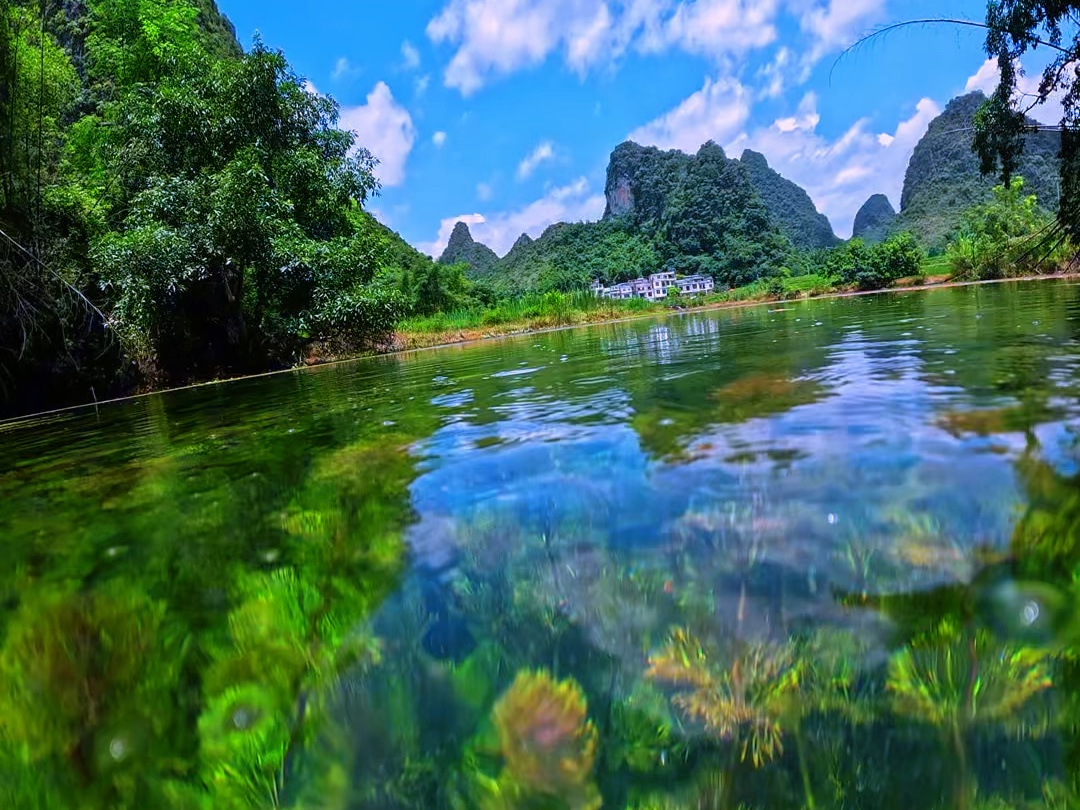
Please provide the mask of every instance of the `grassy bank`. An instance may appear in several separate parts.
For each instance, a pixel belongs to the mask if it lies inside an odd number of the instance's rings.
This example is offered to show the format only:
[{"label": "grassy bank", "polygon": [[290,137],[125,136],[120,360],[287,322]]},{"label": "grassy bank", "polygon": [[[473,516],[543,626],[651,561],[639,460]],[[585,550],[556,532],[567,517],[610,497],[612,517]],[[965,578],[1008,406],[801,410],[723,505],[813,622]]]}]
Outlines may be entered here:
[{"label": "grassy bank", "polygon": [[[406,320],[399,325],[389,351],[404,351],[593,323],[600,323],[665,313],[718,309],[754,304],[798,300],[821,297],[854,295],[893,290],[916,290],[960,284],[993,283],[984,281],[953,282],[946,262],[941,258],[931,258],[922,266],[920,275],[901,279],[885,290],[861,291],[819,275],[808,275],[761,281],[747,286],[696,298],[679,298],[653,303],[640,299],[621,301],[600,299],[588,292],[531,295],[508,301],[487,309],[469,309]],[[1000,281],[1020,281],[1032,278],[1013,278]],[[1062,276],[1038,276],[1033,278],[1058,278]]]},{"label": "grassy bank", "polygon": [[615,320],[648,313],[662,312],[667,308],[665,304],[654,304],[641,299],[618,301],[599,298],[590,292],[559,293],[551,292],[524,296],[504,301],[485,309],[465,309],[405,320],[398,327],[394,348],[400,350],[426,347],[449,342],[461,342],[508,334]]},{"label": "grassy bank", "polygon": [[675,298],[654,303],[639,299],[620,301],[599,298],[589,292],[535,294],[505,301],[486,309],[466,309],[406,320],[398,326],[392,350],[408,350],[576,325],[605,322],[660,313],[812,297],[845,291],[827,278],[816,274],[759,282],[731,290],[694,298]]}]

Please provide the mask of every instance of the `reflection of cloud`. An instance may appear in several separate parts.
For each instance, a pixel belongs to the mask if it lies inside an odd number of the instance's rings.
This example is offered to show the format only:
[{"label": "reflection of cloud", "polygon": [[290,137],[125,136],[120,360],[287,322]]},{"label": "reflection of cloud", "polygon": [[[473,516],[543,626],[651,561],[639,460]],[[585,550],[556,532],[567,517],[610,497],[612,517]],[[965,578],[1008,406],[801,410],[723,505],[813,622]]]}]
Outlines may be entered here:
[{"label": "reflection of cloud", "polygon": [[[933,422],[960,395],[933,380],[958,362],[952,355],[928,355],[928,348],[948,345],[938,320],[917,316],[874,326],[889,298],[811,303],[780,313],[761,308],[529,338],[518,345],[512,361],[504,353],[442,373],[468,373],[470,397],[440,394],[443,427],[414,449],[429,465],[411,490],[419,514],[453,517],[453,532],[434,522],[427,534],[467,550],[471,577],[506,577],[518,610],[561,616],[575,624],[591,645],[640,675],[644,650],[665,635],[673,618],[693,603],[712,624],[702,631],[723,638],[737,622],[745,636],[759,639],[800,618],[861,632],[872,646],[883,628],[872,611],[852,614],[836,604],[831,590],[905,591],[960,581],[968,575],[975,544],[1007,546],[1017,494],[1011,461],[977,444],[956,440]],[[817,386],[817,397],[779,412],[768,407],[737,423],[720,421],[717,400],[744,402],[783,397],[803,380]],[[630,429],[641,419],[669,420],[686,452],[681,458],[659,459],[645,437]],[[527,375],[496,377],[496,373],[531,369]]]}]

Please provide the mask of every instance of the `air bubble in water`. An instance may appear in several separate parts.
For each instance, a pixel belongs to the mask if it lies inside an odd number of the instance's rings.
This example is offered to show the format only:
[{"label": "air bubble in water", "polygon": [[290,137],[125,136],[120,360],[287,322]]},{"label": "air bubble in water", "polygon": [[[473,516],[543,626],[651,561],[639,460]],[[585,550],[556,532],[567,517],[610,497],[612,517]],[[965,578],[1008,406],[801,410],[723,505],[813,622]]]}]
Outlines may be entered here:
[{"label": "air bubble in water", "polygon": [[238,708],[233,714],[231,720],[233,727],[238,730],[248,730],[253,724],[253,713],[246,708]]},{"label": "air bubble in water", "polygon": [[110,756],[116,761],[122,761],[127,755],[129,750],[126,742],[122,738],[118,737],[110,741],[108,748]]}]

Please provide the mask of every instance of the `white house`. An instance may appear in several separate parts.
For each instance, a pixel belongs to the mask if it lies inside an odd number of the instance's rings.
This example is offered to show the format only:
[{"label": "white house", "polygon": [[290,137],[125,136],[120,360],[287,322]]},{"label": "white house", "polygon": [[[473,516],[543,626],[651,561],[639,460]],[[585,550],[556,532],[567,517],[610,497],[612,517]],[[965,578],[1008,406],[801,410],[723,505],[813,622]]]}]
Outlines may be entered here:
[{"label": "white house", "polygon": [[669,289],[674,288],[682,295],[692,296],[711,293],[716,288],[713,279],[707,276],[695,275],[680,279],[673,271],[651,274],[648,279],[640,278],[605,288],[598,279],[593,281],[591,288],[596,295],[610,299],[623,300],[638,298],[654,301],[666,298]]},{"label": "white house", "polygon": [[680,294],[687,295],[709,294],[714,291],[715,287],[714,281],[710,276],[694,275],[676,281]]}]

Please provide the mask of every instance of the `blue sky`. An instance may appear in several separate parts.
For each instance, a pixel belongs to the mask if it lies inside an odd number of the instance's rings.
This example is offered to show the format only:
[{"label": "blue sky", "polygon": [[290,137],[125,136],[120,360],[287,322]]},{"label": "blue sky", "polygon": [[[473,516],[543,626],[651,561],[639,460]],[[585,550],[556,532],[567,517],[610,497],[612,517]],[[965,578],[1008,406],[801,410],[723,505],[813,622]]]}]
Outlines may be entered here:
[{"label": "blue sky", "polygon": [[379,217],[422,251],[438,255],[457,219],[468,221],[475,237],[503,254],[523,231],[537,237],[552,222],[596,219],[602,214],[607,155],[624,139],[692,151],[711,138],[736,157],[747,147],[763,152],[776,170],[805,186],[840,236],[849,236],[855,211],[873,193],[886,192],[896,206],[910,152],[948,100],[970,88],[992,89],[997,82],[984,57],[980,32],[931,27],[894,32],[837,61],[846,45],[882,24],[926,16],[984,17],[986,0],[450,0],[282,2],[278,0],[218,0],[246,47],[257,31],[268,46],[283,49],[298,73],[342,105],[342,123],[379,157],[383,190],[371,205]]}]

